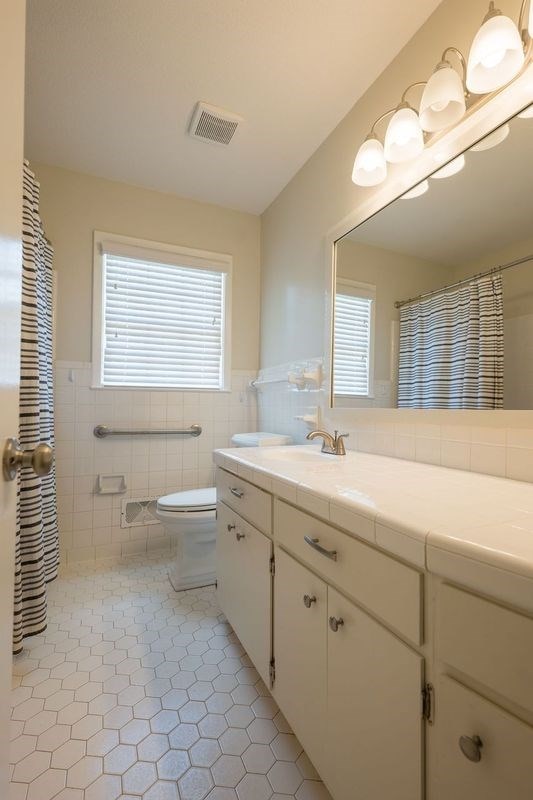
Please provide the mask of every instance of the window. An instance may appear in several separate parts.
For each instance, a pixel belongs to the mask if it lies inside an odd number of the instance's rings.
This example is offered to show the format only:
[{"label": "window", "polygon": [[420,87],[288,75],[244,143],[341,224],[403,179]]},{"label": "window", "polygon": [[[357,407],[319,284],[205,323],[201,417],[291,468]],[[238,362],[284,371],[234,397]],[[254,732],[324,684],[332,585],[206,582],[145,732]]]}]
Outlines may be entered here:
[{"label": "window", "polygon": [[95,232],[95,252],[93,322],[93,378],[96,386],[223,390],[229,388],[229,315],[231,268],[231,257]]},{"label": "window", "polygon": [[344,280],[338,280],[336,286],[334,324],[334,394],[364,397],[373,397],[373,368],[374,322],[376,291],[375,286]]}]

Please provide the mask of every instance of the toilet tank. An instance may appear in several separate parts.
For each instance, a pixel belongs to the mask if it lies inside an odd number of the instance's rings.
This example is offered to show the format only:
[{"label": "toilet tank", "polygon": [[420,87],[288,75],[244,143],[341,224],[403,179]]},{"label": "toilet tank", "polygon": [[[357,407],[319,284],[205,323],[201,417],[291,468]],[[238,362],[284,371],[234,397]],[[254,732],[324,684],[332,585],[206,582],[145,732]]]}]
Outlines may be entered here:
[{"label": "toilet tank", "polygon": [[248,433],[238,433],[233,435],[231,440],[233,447],[249,447],[272,446],[288,445],[292,444],[292,439],[290,436],[265,432],[252,432]]}]

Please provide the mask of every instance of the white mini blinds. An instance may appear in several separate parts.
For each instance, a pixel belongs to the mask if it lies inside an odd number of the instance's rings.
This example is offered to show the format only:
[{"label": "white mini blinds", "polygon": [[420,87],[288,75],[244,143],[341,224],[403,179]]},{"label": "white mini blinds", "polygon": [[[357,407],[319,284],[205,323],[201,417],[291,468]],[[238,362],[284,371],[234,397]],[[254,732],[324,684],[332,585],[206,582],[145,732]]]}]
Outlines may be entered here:
[{"label": "white mini blinds", "polygon": [[374,309],[375,303],[375,288],[349,281],[337,281],[335,300],[334,333],[334,394],[364,397],[372,396],[372,389]]},{"label": "white mini blinds", "polygon": [[101,257],[101,295],[102,299],[100,352],[99,385],[116,386],[219,390],[225,388],[225,350],[227,344],[227,281],[231,262],[195,255],[188,251],[181,253],[134,246],[119,241],[99,241]]}]

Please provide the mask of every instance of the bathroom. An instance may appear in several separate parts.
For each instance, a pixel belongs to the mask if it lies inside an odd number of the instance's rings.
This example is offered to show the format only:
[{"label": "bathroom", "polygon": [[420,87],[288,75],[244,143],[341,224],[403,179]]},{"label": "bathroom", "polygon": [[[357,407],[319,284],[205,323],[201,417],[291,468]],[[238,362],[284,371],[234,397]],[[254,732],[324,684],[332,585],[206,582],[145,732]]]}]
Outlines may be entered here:
[{"label": "bathroom", "polygon": [[533,796],[533,371],[533,259],[531,181],[533,166],[533,1],[425,0],[377,7],[357,0],[261,3],[256,0],[153,0],[5,0],[1,38],[3,116],[0,153],[3,189],[0,207],[2,392],[4,463],[2,491],[0,796],[16,800],[435,800],[522,800]]}]

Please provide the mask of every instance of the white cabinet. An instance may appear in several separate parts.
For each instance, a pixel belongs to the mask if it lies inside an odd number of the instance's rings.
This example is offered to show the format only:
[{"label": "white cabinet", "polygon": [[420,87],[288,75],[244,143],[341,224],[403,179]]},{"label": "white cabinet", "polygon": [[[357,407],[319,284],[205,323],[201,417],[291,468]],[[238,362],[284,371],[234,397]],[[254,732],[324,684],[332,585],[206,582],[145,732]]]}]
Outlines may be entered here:
[{"label": "white cabinet", "polygon": [[326,710],[327,586],[323,581],[280,549],[276,547],[276,565],[274,603],[274,630],[276,677],[273,693],[279,705],[315,766],[320,772],[324,762],[324,737]]},{"label": "white cabinet", "polygon": [[437,714],[431,742],[435,755],[435,775],[432,781],[433,791],[431,795],[432,800],[528,800],[533,797],[533,728],[448,677],[443,676],[437,686]]},{"label": "white cabinet", "polygon": [[268,685],[271,651],[272,581],[270,564],[272,552],[271,540],[222,503],[217,503],[217,542],[216,546],[217,566],[218,602],[262,678]]},{"label": "white cabinet", "polygon": [[335,800],[416,800],[422,797],[422,773],[423,733],[421,713],[421,693],[423,677],[423,659],[378,623],[333,589],[328,586],[328,640],[326,756],[327,772],[324,776]]}]

